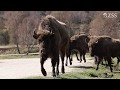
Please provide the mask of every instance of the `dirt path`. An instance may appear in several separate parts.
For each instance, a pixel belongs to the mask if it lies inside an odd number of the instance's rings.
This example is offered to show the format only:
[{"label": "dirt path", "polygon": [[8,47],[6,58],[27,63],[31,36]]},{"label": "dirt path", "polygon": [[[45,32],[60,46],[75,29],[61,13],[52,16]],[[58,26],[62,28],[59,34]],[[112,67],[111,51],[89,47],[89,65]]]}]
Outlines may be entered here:
[{"label": "dirt path", "polygon": [[[43,76],[40,70],[40,59],[38,58],[25,58],[23,59],[12,59],[0,60],[0,79],[16,79],[23,78],[31,76]],[[93,65],[93,60],[89,60],[92,58],[87,58],[87,62],[85,64],[83,61],[80,63],[78,62],[76,58],[72,58],[74,59],[72,66],[71,64],[70,66],[68,61],[68,66],[65,66],[65,71],[68,72],[69,72],[75,69],[76,67],[76,69],[80,69],[79,67],[89,67]],[[51,60],[48,59],[45,63],[44,65],[47,72],[47,76],[51,76],[51,70],[52,72],[51,64]],[[60,72],[61,74],[61,61],[60,63],[60,67],[59,65],[60,69],[59,68]],[[83,69],[85,68],[81,68],[81,71]]]}]

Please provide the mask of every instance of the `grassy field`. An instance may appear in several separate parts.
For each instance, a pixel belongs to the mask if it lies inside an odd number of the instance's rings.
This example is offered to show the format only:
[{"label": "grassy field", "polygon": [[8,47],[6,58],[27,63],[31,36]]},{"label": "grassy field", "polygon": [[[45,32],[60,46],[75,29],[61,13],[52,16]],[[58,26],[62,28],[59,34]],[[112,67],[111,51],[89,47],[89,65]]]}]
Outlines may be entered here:
[{"label": "grassy field", "polygon": [[78,70],[76,71],[75,69],[74,71],[69,73],[61,74],[55,78],[51,77],[39,76],[33,76],[25,78],[22,79],[120,79],[120,71],[115,71],[115,69],[113,73],[110,72],[109,67],[105,68],[104,66],[100,65],[100,67],[98,71],[95,70],[95,66],[92,68],[88,69],[84,69],[84,71],[82,72]]},{"label": "grassy field", "polygon": [[[63,74],[59,73],[61,74],[55,78],[51,77],[37,76],[33,76],[25,78],[22,79],[120,79],[120,70],[115,70],[115,67],[113,67],[113,73],[111,73],[109,67],[106,68],[105,66],[101,65],[99,66],[99,70],[97,71],[95,70],[96,66],[95,64],[93,67],[88,69],[86,68],[85,67],[82,73],[80,69],[79,71],[78,69],[73,71],[73,72]],[[13,51],[7,51],[6,50],[5,55],[1,55],[0,58],[0,59],[4,60],[2,59],[10,59],[25,58],[39,58],[39,55],[14,55],[16,56],[12,55],[6,55],[6,53],[8,54],[12,54]],[[114,60],[117,58],[113,58],[115,59],[113,60],[115,64],[112,66],[115,66],[117,60]],[[39,49],[37,48],[32,49],[35,51]],[[87,52],[87,58],[90,57]],[[23,50],[21,51],[24,52],[27,50],[25,49]],[[4,54],[3,52],[2,54]]]},{"label": "grassy field", "polygon": [[[82,71],[80,70],[82,68],[79,69],[75,69],[71,72],[63,74],[59,73],[61,74],[55,78],[51,77],[53,76],[50,77],[46,76],[47,77],[43,76],[33,76],[25,78],[24,79],[120,79],[120,72],[119,67],[116,71],[116,61],[117,61],[115,57],[113,60],[114,65],[113,63],[113,71],[111,74],[109,66],[106,67],[105,65],[101,65],[100,63],[99,68],[100,69],[96,71],[96,65],[94,65],[90,68],[85,68],[83,69],[82,67],[83,70]],[[89,57],[88,55],[87,57]]]}]

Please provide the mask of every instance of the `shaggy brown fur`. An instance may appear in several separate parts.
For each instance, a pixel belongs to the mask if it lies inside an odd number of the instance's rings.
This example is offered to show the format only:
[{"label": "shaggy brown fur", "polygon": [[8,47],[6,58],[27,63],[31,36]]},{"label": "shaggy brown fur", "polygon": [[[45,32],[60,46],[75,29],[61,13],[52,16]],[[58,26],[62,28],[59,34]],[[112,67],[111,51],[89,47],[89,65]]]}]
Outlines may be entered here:
[{"label": "shaggy brown fur", "polygon": [[[89,50],[88,43],[90,39],[89,38],[86,34],[81,34],[81,35],[74,35],[70,39],[69,55],[67,56],[67,58],[69,57],[69,60],[70,60],[70,64],[72,64],[71,60],[72,61],[72,57],[71,55],[73,50],[77,50],[80,53],[80,63],[82,61],[82,58],[83,58],[84,62],[86,62],[85,55],[87,51]],[[76,56],[79,61],[78,57],[76,52]],[[66,59],[66,66],[67,66],[67,59]],[[84,56],[82,57],[82,56]],[[71,57],[70,56],[71,56]]]},{"label": "shaggy brown fur", "polygon": [[96,70],[98,70],[99,63],[101,62],[103,58],[108,61],[108,63],[110,67],[111,72],[112,72],[112,68],[111,63],[112,60],[111,57],[115,58],[113,57],[117,57],[118,60],[117,65],[119,63],[120,59],[120,40],[118,40],[111,38],[108,36],[109,37],[103,36],[101,36],[101,37],[96,40],[96,41],[91,44],[91,56],[97,56],[98,58],[98,62]]},{"label": "shaggy brown fur", "polygon": [[[67,31],[69,27],[65,24],[59,21],[54,17],[50,15],[49,15],[45,17],[44,17],[40,24],[38,29],[36,33],[34,33],[34,37],[38,37],[35,39],[37,39],[41,36],[40,34],[41,32],[46,30],[51,32],[54,33],[53,37],[45,40],[45,39],[41,41],[48,43],[45,46],[45,44],[40,47],[40,50],[43,50],[39,52],[48,52],[50,53],[46,53],[46,58],[42,58],[45,56],[41,56],[41,68],[42,68],[41,70],[43,75],[46,76],[47,73],[46,72],[43,66],[45,60],[49,57],[51,58],[52,65],[53,69],[52,70],[53,76],[56,76],[56,73],[58,76],[59,72],[59,51],[60,53],[60,54],[62,62],[62,69],[61,67],[62,73],[65,73],[64,65],[64,61],[65,53],[66,53],[68,49],[67,49],[69,45],[69,36],[68,31]],[[57,63],[57,68],[55,73],[55,67]],[[47,41],[48,39],[49,43]]]},{"label": "shaggy brown fur", "polygon": [[104,35],[102,36],[89,36],[90,40],[88,44],[90,48],[91,44],[92,44],[98,40],[99,38],[99,41],[105,39],[105,38],[110,40],[112,38],[109,36]]}]

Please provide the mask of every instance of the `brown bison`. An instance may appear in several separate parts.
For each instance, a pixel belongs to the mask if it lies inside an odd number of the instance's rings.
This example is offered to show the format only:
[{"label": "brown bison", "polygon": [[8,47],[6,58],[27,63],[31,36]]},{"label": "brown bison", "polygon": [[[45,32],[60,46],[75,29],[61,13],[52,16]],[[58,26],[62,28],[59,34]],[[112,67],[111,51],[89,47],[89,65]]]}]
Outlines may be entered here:
[{"label": "brown bison", "polygon": [[[88,44],[89,48],[90,49],[91,49],[91,45],[95,42],[100,38],[103,37],[108,37],[106,36],[90,36],[92,35],[89,36],[90,40]],[[97,61],[98,57],[94,55],[95,60],[94,63],[97,64],[97,63],[98,59]],[[88,50],[90,51],[92,50]],[[102,63],[103,65],[103,62]]]},{"label": "brown bison", "polygon": [[70,44],[69,49],[69,53],[66,60],[66,67],[67,65],[67,60],[69,56],[70,64],[71,65],[72,64],[71,60],[72,62],[72,55],[71,55],[73,50],[75,50],[76,56],[79,61],[76,50],[80,53],[80,62],[81,62],[83,58],[84,62],[86,62],[85,54],[86,54],[89,49],[88,44],[88,43],[90,39],[88,36],[89,35],[83,34],[80,35],[74,35],[70,38],[70,42],[69,46]]},{"label": "brown bison", "polygon": [[[34,35],[32,36],[36,39],[38,39],[40,46],[40,55],[41,71],[44,76],[46,76],[47,75],[46,70],[45,70],[43,65],[44,65],[45,60],[49,57],[51,58],[52,68],[52,72],[53,76],[55,76],[59,74],[59,51],[60,53],[60,54],[62,62],[62,69],[61,67],[62,73],[65,73],[64,64],[64,59],[66,51],[69,45],[69,38],[68,31],[67,31],[69,28],[66,24],[59,21],[54,17],[50,15],[47,15],[41,22],[37,31],[36,33],[34,30]],[[56,71],[55,68],[55,66],[56,67]],[[57,65],[57,68],[56,66]]]},{"label": "brown bison", "polygon": [[98,70],[99,65],[102,60],[103,59],[104,59],[108,61],[108,65],[110,66],[110,70],[112,73],[112,68],[111,64],[112,60],[112,56],[113,58],[116,57],[117,57],[118,60],[117,65],[119,64],[120,58],[120,40],[117,40],[112,38],[108,36],[102,36],[100,37],[96,40],[96,41],[91,44],[91,51],[90,49],[91,53],[91,56],[97,56],[98,57],[98,61],[96,70]]},{"label": "brown bison", "polygon": [[[110,39],[112,38],[110,37],[105,35],[101,36],[93,36],[89,35],[90,40],[88,44],[90,50],[92,48],[90,48],[93,43],[99,40],[104,40],[105,38]],[[96,65],[98,61],[98,57],[94,55],[95,59],[95,63]],[[107,67],[107,62],[104,57],[105,63]],[[101,64],[104,65],[102,60]],[[118,59],[118,57],[116,58]],[[120,60],[118,60],[118,61],[119,61]]]}]

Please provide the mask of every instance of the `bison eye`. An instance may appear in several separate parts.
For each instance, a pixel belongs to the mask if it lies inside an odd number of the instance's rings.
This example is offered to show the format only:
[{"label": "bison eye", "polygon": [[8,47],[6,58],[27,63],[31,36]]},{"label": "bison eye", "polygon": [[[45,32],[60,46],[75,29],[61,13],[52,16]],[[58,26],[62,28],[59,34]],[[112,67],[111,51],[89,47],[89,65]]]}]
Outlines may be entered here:
[{"label": "bison eye", "polygon": [[43,40],[39,39],[39,43],[43,42],[41,41]]},{"label": "bison eye", "polygon": [[45,24],[45,29],[49,29],[50,28],[48,24],[46,26]]}]

